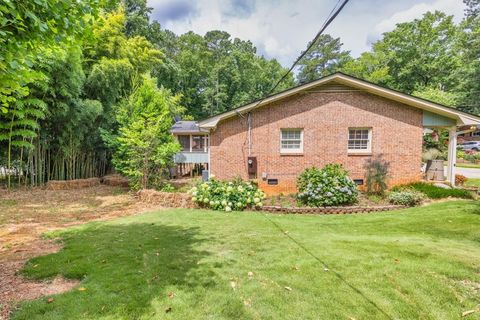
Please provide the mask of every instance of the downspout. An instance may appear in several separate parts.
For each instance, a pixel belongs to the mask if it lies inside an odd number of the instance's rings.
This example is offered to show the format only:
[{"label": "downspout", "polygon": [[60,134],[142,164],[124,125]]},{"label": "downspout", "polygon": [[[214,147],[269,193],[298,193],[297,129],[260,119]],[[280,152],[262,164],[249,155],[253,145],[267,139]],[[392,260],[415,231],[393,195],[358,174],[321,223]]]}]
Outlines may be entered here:
[{"label": "downspout", "polygon": [[211,130],[213,129],[208,129],[208,137],[207,142],[208,140],[207,147],[207,151],[208,169],[208,178],[209,180],[212,175],[211,156],[211,136]]},{"label": "downspout", "polygon": [[252,123],[252,119],[251,114],[249,111],[247,116],[248,132],[248,156],[251,156],[252,150],[252,129],[251,131]]}]

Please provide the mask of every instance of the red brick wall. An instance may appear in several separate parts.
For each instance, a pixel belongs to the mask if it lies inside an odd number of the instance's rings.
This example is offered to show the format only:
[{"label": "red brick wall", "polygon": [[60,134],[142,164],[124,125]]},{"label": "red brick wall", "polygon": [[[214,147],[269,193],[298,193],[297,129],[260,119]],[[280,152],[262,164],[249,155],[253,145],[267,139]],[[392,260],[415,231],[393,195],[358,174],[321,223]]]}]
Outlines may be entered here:
[{"label": "red brick wall", "polygon": [[[381,154],[384,159],[390,162],[390,185],[419,180],[421,175],[422,123],[422,111],[402,104],[363,92],[352,91],[339,93],[319,92],[298,94],[292,97],[252,111],[252,156],[256,156],[258,161],[258,180],[261,187],[268,193],[295,193],[295,180],[299,173],[307,167],[315,166],[319,167],[332,162],[343,164],[353,179],[364,179],[364,163],[367,159]],[[247,180],[247,161],[248,151],[247,120],[236,116],[219,123],[218,127],[211,133],[211,173],[220,179],[229,179],[239,176]],[[349,155],[347,151],[348,127],[372,127],[372,155]],[[304,151],[302,155],[280,155],[280,132],[281,128],[302,128],[304,132]],[[269,178],[278,179],[278,185],[270,186],[260,178],[265,171]]]}]

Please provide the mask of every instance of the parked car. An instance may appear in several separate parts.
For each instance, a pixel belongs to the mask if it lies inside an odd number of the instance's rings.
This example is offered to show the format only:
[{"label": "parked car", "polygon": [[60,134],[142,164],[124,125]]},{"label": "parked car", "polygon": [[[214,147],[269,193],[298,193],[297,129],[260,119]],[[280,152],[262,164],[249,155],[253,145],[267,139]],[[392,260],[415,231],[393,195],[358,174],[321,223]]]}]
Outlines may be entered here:
[{"label": "parked car", "polygon": [[465,142],[459,145],[460,149],[464,150],[465,151],[479,151],[480,149],[480,141],[467,141],[469,142]]}]

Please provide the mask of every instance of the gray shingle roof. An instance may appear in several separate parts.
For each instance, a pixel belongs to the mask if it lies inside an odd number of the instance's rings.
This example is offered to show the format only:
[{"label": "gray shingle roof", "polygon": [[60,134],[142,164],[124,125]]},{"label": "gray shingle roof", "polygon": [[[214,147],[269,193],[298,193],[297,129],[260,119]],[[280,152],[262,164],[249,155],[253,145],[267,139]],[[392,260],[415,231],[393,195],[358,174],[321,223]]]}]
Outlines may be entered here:
[{"label": "gray shingle roof", "polygon": [[196,121],[178,121],[171,127],[170,132],[173,133],[191,133],[200,132],[200,130]]}]

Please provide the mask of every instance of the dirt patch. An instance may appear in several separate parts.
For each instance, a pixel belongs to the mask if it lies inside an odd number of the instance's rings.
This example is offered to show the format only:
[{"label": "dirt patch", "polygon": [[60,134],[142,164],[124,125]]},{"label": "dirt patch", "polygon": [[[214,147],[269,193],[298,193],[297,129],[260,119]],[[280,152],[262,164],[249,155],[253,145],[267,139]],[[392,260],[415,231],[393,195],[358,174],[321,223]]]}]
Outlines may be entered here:
[{"label": "dirt patch", "polygon": [[17,274],[27,260],[36,256],[57,252],[61,249],[61,245],[53,240],[44,240],[38,239],[30,242],[28,246],[12,250],[0,257],[0,270],[2,270],[2,275],[0,278],[0,319],[8,319],[11,310],[12,302],[23,300],[29,300],[38,298],[42,296],[60,293],[70,290],[80,282],[76,280],[68,280],[61,277],[56,277],[55,279],[43,281],[31,281]]},{"label": "dirt patch", "polygon": [[89,178],[87,179],[65,180],[51,180],[47,182],[46,187],[47,189],[52,190],[64,190],[84,188],[96,186],[100,184],[100,179],[98,178]]},{"label": "dirt patch", "polygon": [[158,204],[138,201],[135,194],[122,187],[99,185],[89,188],[74,190],[50,190],[37,188],[12,191],[8,193],[4,190],[0,190],[0,316],[0,320],[7,319],[12,303],[21,300],[38,298],[42,296],[63,292],[69,290],[75,286],[78,282],[59,278],[48,281],[36,282],[18,276],[18,272],[29,258],[56,252],[62,247],[57,241],[40,239],[42,233],[84,223],[95,220],[106,220],[118,217],[134,215],[161,208]]}]

